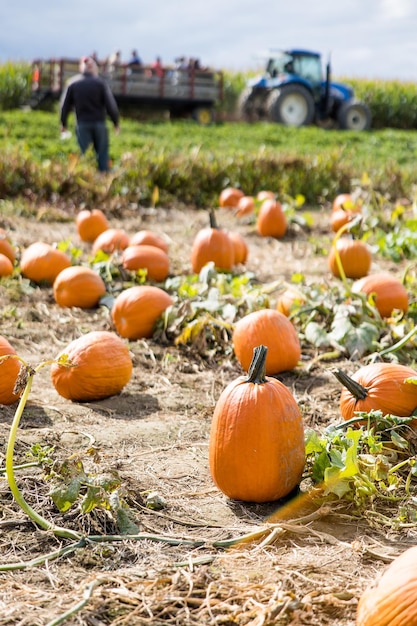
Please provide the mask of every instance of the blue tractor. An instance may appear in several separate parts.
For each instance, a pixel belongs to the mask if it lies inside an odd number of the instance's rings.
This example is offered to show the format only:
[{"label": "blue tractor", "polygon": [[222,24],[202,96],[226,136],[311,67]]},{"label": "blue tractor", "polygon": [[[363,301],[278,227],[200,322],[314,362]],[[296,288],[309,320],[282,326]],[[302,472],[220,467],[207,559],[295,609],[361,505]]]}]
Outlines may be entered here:
[{"label": "blue tractor", "polygon": [[326,67],[325,75],[323,75],[321,55],[311,51],[294,49],[292,50],[269,51],[264,74],[249,81],[238,100],[238,116],[247,121],[265,120],[289,126],[298,127],[315,123],[326,128],[337,128],[358,131],[368,130],[371,125],[371,115],[368,106],[354,97],[353,89],[348,85],[330,82],[330,62]]}]

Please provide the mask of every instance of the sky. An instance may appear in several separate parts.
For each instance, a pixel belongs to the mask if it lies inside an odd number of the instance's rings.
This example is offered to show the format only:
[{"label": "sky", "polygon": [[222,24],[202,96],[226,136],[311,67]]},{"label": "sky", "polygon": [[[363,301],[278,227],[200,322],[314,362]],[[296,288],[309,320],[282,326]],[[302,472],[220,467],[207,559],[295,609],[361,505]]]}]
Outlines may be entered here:
[{"label": "sky", "polygon": [[261,70],[263,53],[270,48],[303,48],[322,53],[324,62],[330,57],[333,75],[341,77],[417,81],[417,0],[213,0],[202,2],[198,0],[119,0],[112,2],[96,0],[1,0],[0,7],[0,63],[58,57],[76,58],[95,52],[103,60],[116,50],[121,50],[123,61],[128,61],[132,49],[137,49],[144,63],[151,63],[158,54],[168,66],[179,56],[198,57],[203,65],[218,69],[247,72]]}]

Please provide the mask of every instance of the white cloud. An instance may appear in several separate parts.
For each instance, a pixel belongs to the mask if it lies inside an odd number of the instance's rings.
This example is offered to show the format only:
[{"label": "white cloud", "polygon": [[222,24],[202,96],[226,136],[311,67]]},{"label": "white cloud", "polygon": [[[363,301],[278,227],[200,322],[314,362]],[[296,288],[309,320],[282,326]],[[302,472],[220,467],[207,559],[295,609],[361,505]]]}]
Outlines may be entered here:
[{"label": "white cloud", "polygon": [[105,3],[100,0],[75,0],[65,4],[50,0],[2,0],[0,4],[0,22],[3,28],[0,43],[0,61],[56,56],[79,56],[96,50],[101,58],[120,48],[125,60],[133,47],[137,48],[144,61],[150,62],[159,54],[165,63],[171,63],[177,55],[199,56],[203,63],[224,69],[245,70],[258,67],[256,54],[269,47],[302,47],[321,52],[325,58],[330,52],[335,75],[415,79],[417,74],[412,63],[417,54],[417,1],[409,0],[297,0],[287,3],[264,0],[213,0],[203,3],[186,0],[160,0],[153,3],[143,0],[118,0],[117,5]]}]

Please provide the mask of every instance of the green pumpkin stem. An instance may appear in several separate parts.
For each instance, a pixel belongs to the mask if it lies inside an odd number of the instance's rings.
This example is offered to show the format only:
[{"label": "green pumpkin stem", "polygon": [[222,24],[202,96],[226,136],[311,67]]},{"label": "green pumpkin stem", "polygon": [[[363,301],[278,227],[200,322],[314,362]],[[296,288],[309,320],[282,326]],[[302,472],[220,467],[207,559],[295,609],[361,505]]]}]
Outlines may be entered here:
[{"label": "green pumpkin stem", "polygon": [[254,348],[252,360],[249,368],[247,377],[246,382],[249,382],[257,384],[262,384],[266,382],[265,372],[265,368],[266,358],[268,349],[265,345],[261,345]]},{"label": "green pumpkin stem", "polygon": [[218,229],[217,221],[216,220],[215,211],[212,209],[210,209],[209,213],[210,227],[214,229]]},{"label": "green pumpkin stem", "polygon": [[364,400],[368,395],[368,390],[361,384],[354,380],[343,371],[339,369],[333,372],[334,375],[339,382],[350,391],[351,394],[358,400]]}]

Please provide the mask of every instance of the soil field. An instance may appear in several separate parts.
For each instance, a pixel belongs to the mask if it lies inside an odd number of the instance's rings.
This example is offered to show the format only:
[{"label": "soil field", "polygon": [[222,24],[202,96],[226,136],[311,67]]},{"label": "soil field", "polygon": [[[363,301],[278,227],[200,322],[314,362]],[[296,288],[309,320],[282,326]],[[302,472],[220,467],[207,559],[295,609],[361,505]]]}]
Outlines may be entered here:
[{"label": "soil field", "polygon": [[[354,626],[357,601],[365,587],[394,556],[416,541],[416,530],[384,532],[352,514],[348,506],[310,504],[306,487],[287,501],[262,505],[230,501],[213,485],[208,466],[208,438],[214,406],[223,388],[243,371],[233,357],[206,359],[191,349],[150,340],[129,341],[134,363],[133,377],[120,395],[95,403],[73,403],[59,396],[50,381],[48,365],[38,371],[20,424],[15,463],[25,463],[32,445],[54,446],[53,460],[81,459],[87,473],[119,476],[137,533],[129,539],[117,536],[109,514],[99,508],[83,515],[76,507],[61,515],[49,497],[49,486],[39,466],[16,471],[20,488],[32,507],[55,524],[83,533],[87,538],[79,545],[34,527],[12,499],[3,471],[0,486],[1,517],[0,625],[41,626],[56,624],[95,626],[176,625],[315,625]],[[90,330],[113,330],[108,308],[91,311],[58,308],[49,287],[27,289],[16,301],[10,289],[0,284],[2,314],[0,328],[21,357],[33,365],[55,357],[71,340]],[[259,238],[251,221],[238,221],[226,210],[218,210],[219,223],[242,233],[250,246],[247,267],[262,282],[288,280],[295,271],[313,279],[330,278],[325,256],[315,256],[307,231],[293,227],[283,240]],[[301,365],[278,378],[291,389],[300,406],[306,427],[318,427],[340,421],[338,405],[340,387],[330,370],[336,363],[312,362],[315,353],[304,345]],[[121,227],[131,234],[145,227],[169,236],[172,273],[190,272],[190,248],[195,232],[207,224],[207,213],[182,207],[135,210],[108,216],[112,226]],[[70,239],[88,254],[88,246],[79,242],[72,214],[44,207],[37,220],[3,218],[0,225],[9,230],[16,244],[22,248],[39,239],[51,243]],[[16,406],[0,406],[0,466],[4,468],[6,443]],[[331,240],[324,209],[315,210],[312,232],[327,243]],[[157,510],[146,506],[147,497],[154,492],[166,503]],[[377,261],[373,264],[399,274],[402,267]],[[345,361],[342,366],[350,373],[359,365]],[[255,539],[245,541],[245,535],[259,531]],[[52,553],[69,547],[58,559]]]}]

